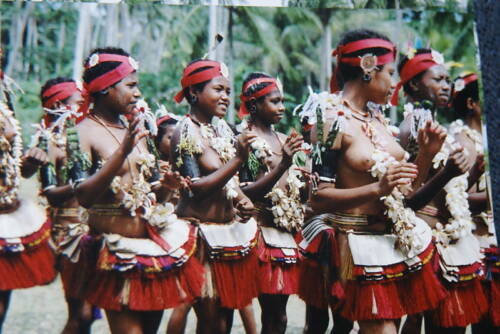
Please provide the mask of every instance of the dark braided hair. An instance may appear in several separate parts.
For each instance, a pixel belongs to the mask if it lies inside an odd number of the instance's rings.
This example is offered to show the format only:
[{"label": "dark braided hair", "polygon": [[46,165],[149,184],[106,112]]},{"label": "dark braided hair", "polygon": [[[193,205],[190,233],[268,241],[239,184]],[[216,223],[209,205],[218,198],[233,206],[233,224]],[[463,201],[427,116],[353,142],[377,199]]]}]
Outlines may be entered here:
[{"label": "dark braided hair", "polygon": [[[348,43],[366,39],[376,38],[385,40],[391,42],[388,37],[380,33],[366,29],[356,29],[358,30],[353,30],[346,33],[342,36],[338,46],[346,45]],[[337,81],[338,87],[342,87],[346,82],[358,79],[364,74],[363,70],[358,66],[353,66],[340,62],[335,66],[338,66],[338,70]],[[360,56],[370,53],[377,56],[381,56],[391,52],[385,48],[368,48],[348,54],[344,54],[343,57],[350,57],[354,58]],[[381,70],[384,65],[378,65],[376,69]]]},{"label": "dark braided hair", "polygon": [[[103,62],[96,65],[90,68],[85,69],[83,76],[83,81],[87,84],[106,73],[111,71],[118,67],[122,62],[113,62]],[[91,51],[89,55],[84,62],[84,66],[87,65],[90,59],[93,54],[102,54],[104,53],[109,54],[113,54],[125,56],[130,56],[126,51],[120,48],[112,47],[107,47],[103,48],[97,48]],[[94,97],[100,93],[98,91],[97,93],[93,93]]]},{"label": "dark braided hair", "polygon": [[[40,93],[40,97],[42,104],[42,105],[48,100],[53,96],[43,97],[44,92],[53,86],[57,84],[63,83],[66,82],[75,82],[73,79],[65,77],[55,77],[57,78],[50,79],[45,82],[41,89]],[[67,98],[61,101],[64,105],[67,101],[70,97]]]},{"label": "dark braided hair", "polygon": [[[410,80],[403,85],[403,89],[406,94],[412,96],[413,91],[410,85],[410,82],[419,82],[427,71],[428,70],[425,70],[418,74]],[[408,56],[401,53],[400,57],[400,61],[398,65],[398,73],[401,74],[402,69],[404,66],[409,60]],[[420,48],[418,49],[417,49],[414,55],[415,55],[430,53],[433,51],[430,49],[424,48]]]},{"label": "dark braided hair", "polygon": [[[189,93],[191,87],[194,91],[199,92],[203,91],[204,87],[212,80],[208,80],[203,82],[193,85],[184,89],[184,95],[188,103],[191,105],[195,104],[197,101],[193,100],[192,96]],[[211,68],[213,68],[209,66],[205,66],[195,70],[190,73],[189,73],[188,77],[195,74]],[[187,67],[193,64],[202,61],[206,61],[210,59],[197,59],[192,61],[185,67]]]},{"label": "dark braided hair", "polygon": [[[463,90],[460,91],[455,94],[452,101],[452,105],[455,112],[455,117],[458,119],[463,119],[467,117],[471,112],[471,110],[467,108],[467,99],[470,98],[475,102],[479,102],[479,85],[477,80],[472,82],[471,82],[465,86]],[[464,79],[473,74],[469,74],[456,79]]]},{"label": "dark braided hair", "polygon": [[[252,80],[259,78],[272,78],[272,76],[262,72],[253,72],[249,74],[248,74],[244,80],[242,86],[242,92],[243,96],[250,96],[268,86],[272,84],[267,82],[265,83],[260,83],[253,85],[246,90],[248,91],[243,91],[243,87],[244,88],[246,84]],[[252,104],[256,102],[248,101],[245,104],[248,110],[251,110]],[[265,99],[265,96],[262,96],[258,98],[257,97],[256,101],[259,102]]]}]

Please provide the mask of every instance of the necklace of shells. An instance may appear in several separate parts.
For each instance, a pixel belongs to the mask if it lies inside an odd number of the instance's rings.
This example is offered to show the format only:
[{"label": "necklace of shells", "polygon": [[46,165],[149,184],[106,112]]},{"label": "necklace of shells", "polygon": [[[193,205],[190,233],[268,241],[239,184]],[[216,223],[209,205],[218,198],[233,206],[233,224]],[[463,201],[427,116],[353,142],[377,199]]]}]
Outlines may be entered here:
[{"label": "necklace of shells", "polygon": [[[13,113],[4,102],[0,102],[0,173],[1,177],[0,192],[2,195],[0,198],[0,205],[1,207],[13,205],[17,200],[21,171],[22,147],[21,129],[18,121],[15,117]],[[12,143],[6,138],[5,133],[7,123],[11,125],[15,132]]]},{"label": "necklace of shells", "polygon": [[[434,236],[438,242],[444,246],[448,245],[452,242],[471,233],[473,224],[471,213],[469,208],[467,188],[468,190],[468,172],[450,180],[444,187],[446,193],[445,202],[451,216],[446,224],[437,223],[433,231]],[[450,154],[458,145],[454,138],[455,135],[462,130],[460,123],[456,123],[450,127],[447,137],[440,150],[433,159],[433,168],[437,169],[445,164]],[[410,134],[415,141],[419,130],[423,128],[428,119],[433,120],[430,109],[416,108],[410,103],[405,105],[405,115],[411,116],[413,120],[412,127],[415,131]]]},{"label": "necklace of shells", "polygon": [[[296,165],[292,164],[288,170],[285,189],[280,188],[277,184],[264,196],[272,201],[272,207],[268,208],[272,213],[274,218],[273,221],[276,226],[284,229],[290,232],[298,231],[301,227],[303,223],[305,210],[304,206],[301,202],[300,191],[306,184],[300,180],[301,174]],[[262,137],[257,137],[250,145],[254,156],[259,160],[260,164],[266,168],[266,173],[270,171],[270,159],[273,153],[269,144]],[[245,121],[244,128],[248,128],[248,125]]]},{"label": "necklace of shells", "polygon": [[[234,157],[236,153],[234,133],[224,119],[214,116],[212,119],[211,123],[207,124],[199,122],[190,117],[191,121],[199,126],[201,137],[209,142],[210,147],[216,151],[223,164],[225,164]],[[224,187],[227,199],[231,200],[238,196],[237,188],[239,183],[239,179],[237,175],[234,175],[226,184]],[[197,151],[202,152],[202,148],[198,147]]]}]

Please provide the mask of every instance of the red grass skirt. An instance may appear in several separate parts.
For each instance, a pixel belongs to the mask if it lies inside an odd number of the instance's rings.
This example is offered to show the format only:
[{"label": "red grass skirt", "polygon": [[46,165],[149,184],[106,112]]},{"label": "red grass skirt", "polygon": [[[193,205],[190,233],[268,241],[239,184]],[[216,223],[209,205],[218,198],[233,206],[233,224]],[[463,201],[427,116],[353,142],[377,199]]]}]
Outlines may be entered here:
[{"label": "red grass skirt", "polygon": [[486,279],[483,281],[486,293],[488,294],[489,308],[488,314],[492,324],[496,327],[500,327],[500,253],[498,247],[491,247],[483,250],[485,256],[483,262],[484,262]]},{"label": "red grass skirt", "polygon": [[[21,237],[21,243],[25,249],[21,251],[5,251],[0,253],[0,290],[11,290],[25,288],[29,288],[34,286],[47,284],[54,280],[57,273],[55,269],[55,258],[49,245],[50,227],[50,222],[48,219],[39,230],[25,237]],[[7,244],[5,240],[0,239],[0,246],[6,246]]]},{"label": "red grass skirt", "polygon": [[438,306],[433,312],[433,320],[436,325],[442,327],[465,327],[471,324],[479,322],[488,309],[488,302],[479,277],[468,281],[457,283],[444,283],[448,293],[445,299],[440,302]]},{"label": "red grass skirt", "polygon": [[[344,290],[339,280],[338,272],[340,264],[338,246],[336,240],[336,233],[333,227],[320,232],[306,248],[301,250],[303,257],[299,264],[299,276],[298,295],[307,304],[322,309],[326,309],[329,305],[338,306],[339,302],[344,299]],[[302,239],[300,235],[297,238],[299,244]]]},{"label": "red grass skirt", "polygon": [[[259,293],[258,284],[259,263],[258,260],[257,248],[255,246],[247,255],[239,259],[229,260],[209,260],[209,265],[213,279],[213,283],[215,288],[215,294],[220,298],[221,306],[226,308],[237,309],[243,308],[251,303],[253,298],[257,297]],[[206,284],[210,284],[208,279]]]},{"label": "red grass skirt", "polygon": [[89,260],[89,251],[85,249],[90,241],[90,237],[84,237],[78,246],[81,248],[79,258],[77,262],[73,262],[67,257],[63,255],[59,255],[59,270],[61,275],[61,279],[66,296],[77,299],[84,299],[85,297],[86,289],[92,268],[92,261]]},{"label": "red grass skirt", "polygon": [[298,289],[299,265],[297,262],[300,254],[296,248],[295,255],[291,258],[284,255],[282,249],[269,246],[265,243],[261,233],[259,240],[259,277],[259,294],[282,294],[287,295],[296,294]]},{"label": "red grass skirt", "polygon": [[189,303],[201,295],[204,279],[204,268],[196,258],[192,256],[196,249],[196,240],[197,230],[194,226],[190,226],[190,234],[188,240],[182,247],[189,258],[180,266],[174,265],[177,260],[168,255],[155,257],[136,256],[137,263],[133,269],[125,270],[121,266],[120,260],[98,240],[94,239],[92,247],[88,247],[89,251],[93,256],[89,257],[93,271],[87,287],[86,300],[92,304],[103,309],[119,311],[125,309],[137,311],[148,311],[168,309],[184,303]]},{"label": "red grass skirt", "polygon": [[383,267],[385,278],[380,280],[362,280],[363,267],[354,265],[353,272],[354,277],[358,277],[358,280],[348,280],[345,287],[345,302],[342,309],[342,316],[351,320],[367,320],[398,319],[407,314],[414,314],[435,308],[444,297],[446,293],[433,270],[432,259],[435,249],[432,242],[425,251],[418,255],[422,263],[422,268],[414,272],[405,272],[406,264],[400,263],[391,266]]}]

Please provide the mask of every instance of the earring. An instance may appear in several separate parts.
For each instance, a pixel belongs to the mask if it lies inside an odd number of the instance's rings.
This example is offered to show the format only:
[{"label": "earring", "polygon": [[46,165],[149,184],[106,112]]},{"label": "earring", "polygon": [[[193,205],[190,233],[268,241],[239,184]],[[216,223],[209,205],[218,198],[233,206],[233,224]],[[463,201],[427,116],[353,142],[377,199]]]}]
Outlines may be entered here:
[{"label": "earring", "polygon": [[196,95],[192,95],[190,96],[191,104],[195,105],[193,104],[197,104],[198,100],[197,96]]},{"label": "earring", "polygon": [[250,108],[250,112],[251,114],[255,114],[256,112],[256,107],[253,103]]},{"label": "earring", "polygon": [[372,78],[370,74],[368,73],[364,73],[362,77],[362,79],[363,81],[368,83],[369,82],[370,82]]}]

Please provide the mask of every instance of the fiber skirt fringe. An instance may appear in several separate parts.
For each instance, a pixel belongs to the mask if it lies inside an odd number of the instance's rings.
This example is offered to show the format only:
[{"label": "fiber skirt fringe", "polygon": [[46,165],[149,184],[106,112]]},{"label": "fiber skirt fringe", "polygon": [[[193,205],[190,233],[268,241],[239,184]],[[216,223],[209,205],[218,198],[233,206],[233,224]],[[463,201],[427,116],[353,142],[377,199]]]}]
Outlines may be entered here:
[{"label": "fiber skirt fringe", "polygon": [[160,255],[150,256],[138,250],[135,254],[126,249],[113,249],[114,237],[111,242],[104,236],[103,240],[94,240],[91,251],[94,255],[93,264],[94,269],[90,276],[87,289],[86,298],[91,304],[104,309],[119,311],[125,309],[137,311],[146,311],[161,310],[174,307],[182,303],[192,302],[196,298],[200,296],[203,284],[204,268],[194,256],[196,245],[197,227],[189,225],[189,235],[186,242],[171,252],[166,253],[160,248],[150,247],[156,245],[149,239],[122,238],[125,242],[129,241],[138,248],[145,247]]},{"label": "fiber skirt fringe", "polygon": [[[0,238],[0,290],[11,290],[31,287],[50,283],[56,277],[55,264],[55,259],[48,242],[50,234],[50,221],[47,220],[40,229],[29,235],[17,238],[15,243],[10,239],[4,239]],[[33,217],[25,217],[25,219],[30,219]],[[19,225],[23,222],[17,222]]]},{"label": "fiber skirt fringe", "polygon": [[202,294],[203,298],[219,298],[222,307],[234,309],[240,309],[251,303],[252,299],[258,296],[258,280],[259,268],[257,242],[259,233],[256,220],[251,218],[245,223],[235,220],[225,223],[197,222],[200,232],[198,257],[205,267],[205,283]]},{"label": "fiber skirt fringe", "polygon": [[258,241],[259,257],[259,294],[282,294],[287,295],[296,294],[298,289],[299,269],[298,259],[299,255],[298,249],[287,249],[285,254],[283,249],[278,247],[273,247],[265,242],[261,234]]},{"label": "fiber skirt fringe", "polygon": [[332,304],[335,308],[344,297],[344,291],[339,279],[338,271],[340,266],[338,246],[336,240],[336,231],[320,216],[314,218],[308,223],[297,237],[297,241],[303,256],[299,265],[299,276],[298,295],[307,304],[322,309],[326,309]]},{"label": "fiber skirt fringe", "polygon": [[342,309],[342,316],[351,320],[399,319],[406,314],[414,314],[435,308],[444,297],[446,293],[434,272],[431,260],[435,249],[432,243],[419,256],[422,264],[421,269],[408,273],[406,263],[399,263],[384,267],[384,278],[379,280],[365,280],[361,278],[364,268],[354,265],[353,273],[357,280],[348,280],[345,286],[345,302]]}]

